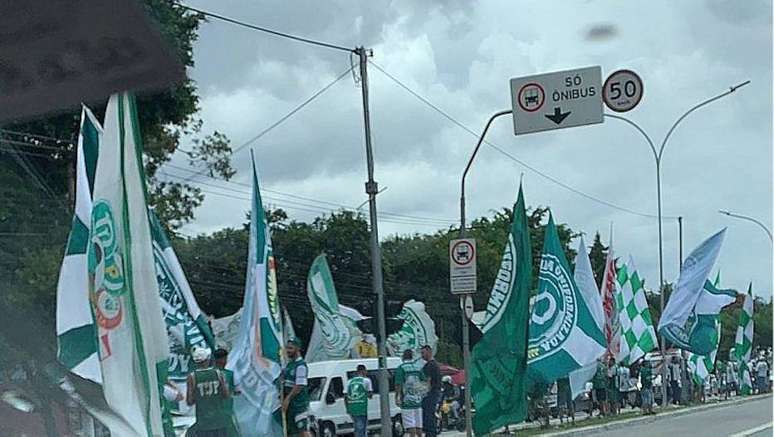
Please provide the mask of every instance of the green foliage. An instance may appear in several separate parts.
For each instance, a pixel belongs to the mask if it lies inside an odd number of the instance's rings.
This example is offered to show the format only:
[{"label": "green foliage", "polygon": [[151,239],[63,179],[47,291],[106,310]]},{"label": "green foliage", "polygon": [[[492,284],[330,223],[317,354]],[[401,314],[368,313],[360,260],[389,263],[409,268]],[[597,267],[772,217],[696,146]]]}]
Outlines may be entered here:
[{"label": "green foliage", "polygon": [[599,232],[596,232],[589,254],[590,261],[595,280],[599,289],[601,290],[604,276],[605,265],[609,247],[602,244]]}]

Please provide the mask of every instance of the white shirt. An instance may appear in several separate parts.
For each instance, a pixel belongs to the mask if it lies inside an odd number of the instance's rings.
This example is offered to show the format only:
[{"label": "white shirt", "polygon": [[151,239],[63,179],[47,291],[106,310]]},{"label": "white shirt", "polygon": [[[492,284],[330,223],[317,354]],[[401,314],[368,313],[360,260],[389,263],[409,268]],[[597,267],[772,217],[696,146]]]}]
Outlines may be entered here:
[{"label": "white shirt", "polygon": [[756,366],[756,371],[759,377],[763,377],[765,378],[768,372],[768,364],[763,360],[759,360]]}]

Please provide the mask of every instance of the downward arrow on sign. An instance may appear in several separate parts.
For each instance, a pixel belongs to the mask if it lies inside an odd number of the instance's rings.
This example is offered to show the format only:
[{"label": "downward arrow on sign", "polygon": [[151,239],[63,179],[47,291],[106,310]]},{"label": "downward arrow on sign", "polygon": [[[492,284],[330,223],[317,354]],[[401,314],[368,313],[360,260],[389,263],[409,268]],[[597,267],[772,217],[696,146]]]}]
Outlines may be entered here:
[{"label": "downward arrow on sign", "polygon": [[552,114],[545,114],[544,116],[558,125],[562,123],[566,117],[567,118],[571,113],[571,111],[564,113],[561,112],[561,108],[557,107],[554,108],[554,113]]}]

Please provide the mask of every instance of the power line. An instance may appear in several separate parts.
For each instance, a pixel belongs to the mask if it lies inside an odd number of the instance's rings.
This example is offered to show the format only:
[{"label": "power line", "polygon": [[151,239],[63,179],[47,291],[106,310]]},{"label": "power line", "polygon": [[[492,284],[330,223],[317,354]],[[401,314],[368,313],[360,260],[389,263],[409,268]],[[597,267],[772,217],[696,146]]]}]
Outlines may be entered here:
[{"label": "power line", "polygon": [[[635,215],[648,218],[658,218],[658,216],[633,210],[613,203],[586,193],[575,188],[538,169],[509,153],[499,146],[485,139],[484,143],[508,158],[540,176],[556,184],[561,187],[587,199],[618,210]],[[471,134],[474,138],[478,138],[479,134],[453,117],[449,114],[412,89],[373,61],[369,60],[370,64],[387,77],[410,94],[454,124]],[[664,218],[677,219],[677,216],[663,216]]]},{"label": "power line", "polygon": [[354,52],[355,49],[325,42],[302,37],[256,25],[221,15],[185,5],[181,3],[174,3],[177,5],[187,10],[206,16],[243,27],[296,41],[318,46],[347,52]]},{"label": "power line", "polygon": [[[255,136],[242,144],[236,148],[232,150],[232,156],[238,152],[259,139],[280,125],[295,114],[313,101],[350,73],[354,67],[350,66],[348,69],[339,75],[332,81],[316,92],[289,112],[263,130]],[[188,182],[189,181],[206,171],[206,167],[197,171],[192,175],[187,178],[184,182]]]}]

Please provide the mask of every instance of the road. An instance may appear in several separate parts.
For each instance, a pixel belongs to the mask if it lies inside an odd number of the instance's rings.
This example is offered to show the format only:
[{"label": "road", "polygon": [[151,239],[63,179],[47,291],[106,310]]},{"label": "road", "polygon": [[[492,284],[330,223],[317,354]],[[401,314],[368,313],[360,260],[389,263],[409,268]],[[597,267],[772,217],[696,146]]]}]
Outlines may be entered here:
[{"label": "road", "polygon": [[597,434],[591,435],[602,435],[616,437],[628,437],[640,435],[655,436],[683,436],[696,435],[704,437],[723,436],[743,437],[752,436],[772,436],[772,397],[765,398],[734,405],[724,406],[673,417],[663,417],[651,422],[634,424],[618,429],[602,430]]}]

